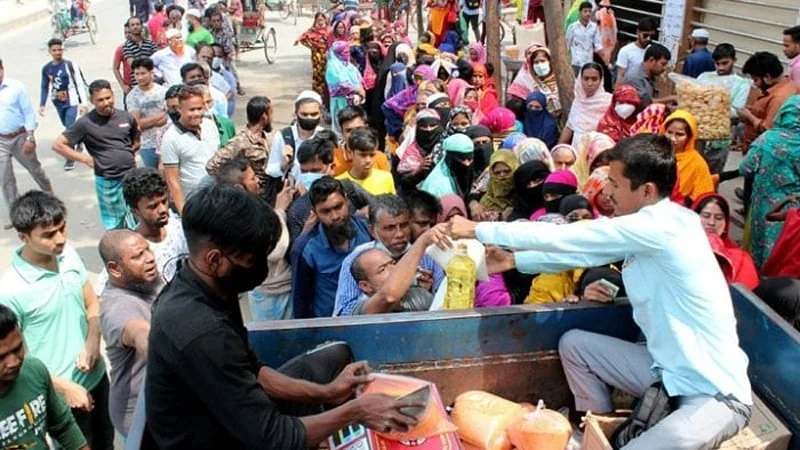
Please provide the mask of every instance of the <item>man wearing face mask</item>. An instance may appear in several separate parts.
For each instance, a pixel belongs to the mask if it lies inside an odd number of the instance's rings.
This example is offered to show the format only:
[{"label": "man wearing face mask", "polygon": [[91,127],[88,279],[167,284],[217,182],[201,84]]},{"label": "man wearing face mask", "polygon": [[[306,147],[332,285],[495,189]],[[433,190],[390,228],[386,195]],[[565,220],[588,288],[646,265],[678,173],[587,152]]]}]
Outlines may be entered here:
[{"label": "man wearing face mask", "polygon": [[190,47],[184,47],[182,36],[180,30],[172,28],[165,30],[165,36],[169,45],[153,54],[152,58],[156,71],[164,82],[165,87],[183,83],[180,71],[182,66],[195,60],[195,50]]},{"label": "man wearing face mask", "polygon": [[[309,191],[314,182],[325,176],[333,176],[333,143],[320,137],[321,135],[304,142],[298,151],[297,158],[301,168],[301,173],[298,182]],[[304,231],[308,231],[316,225],[317,219],[313,212],[309,193],[307,192],[293,201],[287,212],[287,219],[291,241],[294,242]],[[370,200],[370,196],[356,184],[348,180],[341,180],[353,212],[365,208]]]},{"label": "man wearing face mask", "polygon": [[[147,360],[148,364],[145,385],[148,428],[158,448],[164,450],[225,448],[302,449],[315,447],[336,431],[352,423],[364,423],[385,432],[413,425],[417,422],[400,412],[400,408],[419,405],[415,402],[402,402],[383,395],[366,395],[348,402],[355,390],[368,381],[369,366],[364,362],[350,364],[352,353],[345,343],[330,343],[317,348],[274,370],[259,362],[249,346],[238,303],[238,295],[257,287],[268,275],[268,255],[277,244],[280,226],[277,216],[265,202],[239,188],[227,186],[210,186],[199,190],[186,203],[183,220],[191,255],[171,283],[162,291],[153,309]],[[321,405],[343,405],[326,411]]]},{"label": "man wearing face mask", "polygon": [[[395,262],[401,259],[411,247],[410,211],[405,201],[396,195],[382,195],[376,197],[370,203],[369,226],[370,234],[376,239],[355,248],[351,254],[344,259],[339,276],[333,315],[340,316],[353,315],[361,298],[362,290],[359,285],[361,280],[357,280],[351,269],[355,261],[364,253],[373,249],[381,250],[390,256]],[[425,255],[418,262],[418,276],[415,285],[430,294],[430,302],[444,277],[444,271],[429,256]],[[419,295],[419,291],[412,294]]]},{"label": "man wearing face mask", "polygon": [[273,110],[270,100],[263,96],[255,96],[248,101],[246,110],[248,123],[246,127],[242,130],[223,147],[219,149],[206,165],[206,169],[209,175],[215,176],[218,169],[223,163],[238,157],[243,157],[248,160],[259,181],[262,186],[266,183],[265,179],[266,175],[265,171],[269,155],[268,136],[272,129],[272,118]]},{"label": "man wearing face mask", "polygon": [[300,175],[300,166],[296,157],[296,152],[304,142],[315,136],[317,132],[323,129],[320,125],[322,114],[322,99],[315,91],[307,90],[300,93],[295,101],[295,122],[291,125],[282,129],[274,135],[270,149],[270,156],[266,171],[269,176],[281,179],[290,176],[297,181]]}]

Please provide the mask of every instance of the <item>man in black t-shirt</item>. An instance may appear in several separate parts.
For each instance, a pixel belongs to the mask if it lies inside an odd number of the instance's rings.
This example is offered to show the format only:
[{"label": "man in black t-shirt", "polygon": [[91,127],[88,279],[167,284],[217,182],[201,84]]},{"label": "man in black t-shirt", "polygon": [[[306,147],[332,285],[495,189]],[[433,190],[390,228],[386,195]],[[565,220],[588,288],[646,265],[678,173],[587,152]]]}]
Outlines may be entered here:
[{"label": "man in black t-shirt", "polygon": [[[105,230],[115,228],[129,215],[122,191],[122,178],[127,171],[135,167],[135,153],[138,149],[140,134],[136,120],[128,113],[114,107],[114,95],[109,82],[105,80],[96,80],[89,85],[90,99],[95,109],[82,117],[60,135],[53,144],[53,150],[65,157],[77,161],[94,168],[99,209]],[[83,142],[88,154],[76,152],[74,148]]]}]

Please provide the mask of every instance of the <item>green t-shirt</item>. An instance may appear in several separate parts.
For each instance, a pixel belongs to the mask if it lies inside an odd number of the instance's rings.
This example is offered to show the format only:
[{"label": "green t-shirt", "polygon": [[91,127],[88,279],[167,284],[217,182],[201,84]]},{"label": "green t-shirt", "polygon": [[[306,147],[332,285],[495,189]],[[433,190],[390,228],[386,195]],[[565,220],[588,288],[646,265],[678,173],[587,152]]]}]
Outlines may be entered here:
[{"label": "green t-shirt", "polygon": [[84,446],[87,442],[76,423],[68,406],[54,388],[48,371],[44,364],[36,358],[27,357],[22,364],[18,376],[8,391],[0,394],[0,448],[24,448],[30,450],[44,450],[49,449],[45,437],[48,432],[65,450],[74,450]]},{"label": "green t-shirt", "polygon": [[0,303],[10,308],[17,316],[26,344],[27,354],[41,360],[53,375],[78,383],[88,390],[95,388],[104,376],[105,370],[103,359],[99,359],[94,369],[89,372],[79,371],[76,366],[77,358],[84,347],[88,333],[88,326],[83,289],[88,280],[88,273],[80,257],[72,246],[66,245],[61,255],[57,256],[58,272],[53,272],[29,263],[20,256],[22,246],[15,250],[12,256],[11,266],[0,277]]},{"label": "green t-shirt", "polygon": [[196,48],[197,44],[201,43],[203,44],[210,45],[215,42],[213,35],[204,27],[201,27],[189,33],[186,39],[186,44],[192,48]]},{"label": "green t-shirt", "polygon": [[224,147],[236,134],[235,127],[233,123],[230,119],[224,117],[218,116],[214,116],[216,123],[220,139],[220,148]]}]

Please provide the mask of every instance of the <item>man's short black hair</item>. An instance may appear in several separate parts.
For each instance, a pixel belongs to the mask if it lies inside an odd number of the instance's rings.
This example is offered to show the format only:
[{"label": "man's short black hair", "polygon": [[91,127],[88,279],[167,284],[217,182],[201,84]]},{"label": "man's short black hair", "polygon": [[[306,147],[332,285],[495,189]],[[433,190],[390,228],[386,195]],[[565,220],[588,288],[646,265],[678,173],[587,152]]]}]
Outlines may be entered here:
[{"label": "man's short black hair", "polygon": [[137,207],[140,200],[156,196],[163,196],[168,194],[167,184],[161,174],[155,168],[141,167],[130,169],[124,176],[122,182],[123,196],[127,205],[132,209]]},{"label": "man's short black hair", "polygon": [[10,210],[10,216],[13,227],[16,231],[28,234],[39,226],[47,227],[59,224],[66,220],[67,213],[64,203],[54,195],[49,193],[37,190],[31,190],[15,200],[12,204]]},{"label": "man's short black hair", "polygon": [[154,11],[158,12],[162,12],[164,10],[165,6],[165,4],[160,1],[159,1],[154,4]]},{"label": "man's short black hair", "polygon": [[792,27],[788,28],[783,31],[783,35],[790,36],[791,40],[795,43],[800,43],[800,25],[797,25]]},{"label": "man's short black hair", "polygon": [[128,18],[125,23],[126,26],[130,26],[132,20],[137,20],[141,22],[139,23],[142,23],[141,19],[137,16],[136,17],[135,15]]},{"label": "man's short black hair", "polygon": [[221,185],[225,185],[236,186],[241,184],[242,176],[250,165],[248,160],[243,157],[237,157],[226,161],[220,165],[214,178],[217,183]]},{"label": "man's short black hair", "polygon": [[334,144],[327,139],[321,138],[318,136],[303,142],[298,150],[297,157],[299,164],[303,165],[318,159],[318,160],[324,164],[332,164],[333,162]]},{"label": "man's short black hair", "polygon": [[375,151],[378,149],[379,143],[377,136],[373,130],[367,127],[361,127],[353,130],[348,139],[348,148],[354,152],[361,151],[366,152],[371,151]]},{"label": "man's short black hair", "polygon": [[18,328],[19,324],[16,314],[8,307],[4,305],[0,304],[0,339],[4,339],[13,331]]},{"label": "man's short black hair", "polygon": [[716,62],[722,59],[729,58],[736,59],[736,52],[735,48],[732,44],[726,43],[722,43],[717,45],[712,53],[712,59]]},{"label": "man's short black hair", "polygon": [[193,71],[198,70],[202,71],[205,73],[199,63],[194,62],[190,62],[183,65],[180,69],[180,74],[181,78],[185,83],[187,74]]},{"label": "man's short black hair", "polygon": [[105,89],[111,90],[111,84],[107,80],[103,79],[98,79],[91,82],[89,86],[89,94],[91,98],[98,92]]},{"label": "man's short black hair", "polygon": [[329,176],[324,176],[312,183],[309,192],[309,198],[312,208],[321,203],[327,200],[330,195],[338,193],[347,199],[347,195],[341,182]]},{"label": "man's short black hair", "polygon": [[410,211],[414,212],[416,211],[435,218],[441,213],[442,209],[440,202],[435,196],[427,192],[419,190],[412,190],[404,195],[403,197],[407,204]]},{"label": "man's short black hair", "polygon": [[657,31],[658,25],[655,19],[651,17],[647,17],[640,20],[637,25],[637,32],[652,32]]},{"label": "man's short black hair", "polygon": [[677,165],[670,140],[665,136],[654,134],[640,134],[620,140],[616,146],[606,152],[608,162],[619,161],[624,165],[623,175],[630,180],[632,191],[649,182],[655,183],[660,198],[668,198],[672,192],[677,181]]},{"label": "man's short black hair", "polygon": [[383,194],[374,197],[370,202],[369,211],[369,223],[376,227],[379,216],[383,213],[387,213],[389,216],[394,217],[409,213],[409,208],[406,202],[400,197],[394,194]]},{"label": "man's short black hair", "polygon": [[359,106],[348,106],[338,112],[337,115],[338,122],[341,126],[345,123],[349,122],[355,119],[360,118],[366,122],[367,120],[367,114],[365,110]]},{"label": "man's short black hair", "polygon": [[281,227],[277,216],[269,205],[258,197],[236,187],[211,185],[197,189],[189,196],[182,211],[182,224],[189,251],[193,255],[200,250],[203,245],[210,244],[230,255],[245,255],[249,254],[261,256],[269,254],[274,248],[280,235]]},{"label": "man's short black hair", "polygon": [[149,57],[136,57],[131,63],[131,69],[132,71],[138,68],[144,68],[149,71],[154,71],[154,64],[153,60]]},{"label": "man's short black hair", "polygon": [[173,85],[168,88],[165,94],[165,100],[167,100],[178,97],[180,92],[182,88],[186,87],[186,85],[182,84],[175,84],[177,85]]},{"label": "man's short black hair", "polygon": [[593,7],[592,3],[587,1],[583,1],[580,5],[579,7],[579,11],[581,11],[585,9],[593,9]]},{"label": "man's short black hair", "polygon": [[264,115],[269,111],[271,103],[269,98],[265,96],[253,96],[248,102],[246,106],[246,111],[248,124],[252,125],[258,123]]},{"label": "man's short black hair", "polygon": [[335,132],[329,129],[322,129],[317,131],[314,137],[324,141],[328,141],[335,149],[337,147],[339,142],[338,137]]},{"label": "man's short black hair", "polygon": [[218,48],[222,50],[222,54],[226,56],[227,56],[227,52],[225,50],[224,46],[216,42],[210,45],[214,49]]},{"label": "man's short black hair", "polygon": [[664,59],[669,60],[671,59],[671,52],[664,46],[660,44],[656,43],[651,43],[645,52],[643,61],[647,61],[652,58],[656,60],[656,61],[660,61]]},{"label": "man's short black hair", "polygon": [[61,39],[57,38],[51,38],[47,43],[47,45],[48,49],[52,47],[58,45],[62,45],[63,47],[63,42]]},{"label": "man's short black hair", "polygon": [[756,52],[746,61],[742,69],[743,74],[755,77],[762,77],[769,75],[773,78],[779,78],[783,73],[783,67],[776,55],[769,52]]}]

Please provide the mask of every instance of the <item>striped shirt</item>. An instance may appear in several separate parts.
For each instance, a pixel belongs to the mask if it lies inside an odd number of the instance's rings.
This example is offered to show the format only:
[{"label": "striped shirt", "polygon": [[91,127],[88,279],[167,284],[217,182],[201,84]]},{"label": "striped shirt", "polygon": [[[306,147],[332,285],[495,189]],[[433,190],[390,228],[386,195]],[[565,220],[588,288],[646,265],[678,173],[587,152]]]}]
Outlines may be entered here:
[{"label": "striped shirt", "polygon": [[[153,41],[145,39],[138,43],[128,38],[123,45],[123,57],[127,62],[129,58],[134,59],[141,57],[151,57],[155,52],[159,50],[158,46]],[[136,86],[137,84],[135,77],[131,76],[131,86]]]}]

